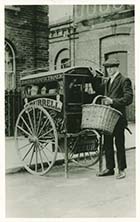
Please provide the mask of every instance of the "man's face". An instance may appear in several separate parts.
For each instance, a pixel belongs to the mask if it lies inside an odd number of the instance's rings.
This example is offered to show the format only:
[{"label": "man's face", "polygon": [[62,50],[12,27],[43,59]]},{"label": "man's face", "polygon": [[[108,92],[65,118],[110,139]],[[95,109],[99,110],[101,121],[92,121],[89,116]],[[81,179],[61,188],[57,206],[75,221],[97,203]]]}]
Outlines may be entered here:
[{"label": "man's face", "polygon": [[116,67],[107,67],[107,72],[109,77],[113,76],[117,71],[119,69]]}]

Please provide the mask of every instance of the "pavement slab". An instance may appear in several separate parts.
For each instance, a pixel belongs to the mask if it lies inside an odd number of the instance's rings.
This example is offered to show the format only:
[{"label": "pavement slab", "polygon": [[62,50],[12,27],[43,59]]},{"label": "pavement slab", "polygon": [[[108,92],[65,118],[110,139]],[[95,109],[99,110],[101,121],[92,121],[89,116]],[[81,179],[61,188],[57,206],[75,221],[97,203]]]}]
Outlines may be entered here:
[{"label": "pavement slab", "polygon": [[135,178],[135,149],[126,151],[127,157],[128,168],[126,172],[128,176],[124,179],[118,180],[114,176],[104,177],[97,177],[96,173],[98,170],[98,163],[89,169],[82,168],[71,165],[69,172],[69,177],[65,179],[64,170],[64,165],[56,166],[45,176],[33,176],[26,172],[20,172],[13,174],[6,174],[6,217],[9,218],[80,218],[92,218],[96,217],[100,218],[105,217],[135,217],[136,213]]}]

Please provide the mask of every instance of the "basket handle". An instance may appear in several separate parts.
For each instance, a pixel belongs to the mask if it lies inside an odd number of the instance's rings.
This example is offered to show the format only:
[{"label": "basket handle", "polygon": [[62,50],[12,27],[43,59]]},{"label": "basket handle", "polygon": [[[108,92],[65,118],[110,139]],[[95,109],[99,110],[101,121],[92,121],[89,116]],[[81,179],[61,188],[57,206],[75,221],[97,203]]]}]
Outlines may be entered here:
[{"label": "basket handle", "polygon": [[99,95],[97,96],[93,99],[93,100],[92,104],[96,104],[96,103],[99,98],[103,98],[102,99],[107,97],[105,96]]}]

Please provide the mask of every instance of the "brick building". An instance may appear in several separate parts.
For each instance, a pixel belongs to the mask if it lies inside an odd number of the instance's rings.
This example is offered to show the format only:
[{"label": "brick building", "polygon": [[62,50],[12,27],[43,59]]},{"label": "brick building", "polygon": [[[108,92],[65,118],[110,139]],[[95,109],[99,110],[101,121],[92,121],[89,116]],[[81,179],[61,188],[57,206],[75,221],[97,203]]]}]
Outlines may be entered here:
[{"label": "brick building", "polygon": [[48,46],[49,48],[48,41],[49,32],[48,25],[49,21],[48,16],[48,6],[35,5],[21,5],[17,6],[6,6],[5,9],[5,70],[5,85],[6,89],[13,89],[19,87],[19,72],[29,69],[34,69],[44,67],[48,67]]},{"label": "brick building", "polygon": [[44,67],[48,70],[49,58],[49,41],[48,43],[49,35],[49,30],[48,23],[49,25],[48,10],[48,6],[34,5],[30,5],[8,6],[8,4],[5,8],[5,90],[5,132],[6,136],[13,136],[14,132],[15,122],[19,113],[23,106],[21,97],[20,88],[20,73],[25,70],[32,70]]},{"label": "brick building", "polygon": [[[72,65],[89,65],[94,67],[99,68],[104,71],[102,65],[105,60],[110,57],[117,57],[120,61],[120,71],[125,75],[131,78],[134,87],[135,79],[134,42],[134,5],[74,5],[73,8],[73,16],[69,19],[57,22],[50,25],[50,45],[49,49],[50,63],[50,69],[52,70]],[[132,105],[128,109],[128,116],[129,120],[134,121],[135,119],[135,100]]]}]

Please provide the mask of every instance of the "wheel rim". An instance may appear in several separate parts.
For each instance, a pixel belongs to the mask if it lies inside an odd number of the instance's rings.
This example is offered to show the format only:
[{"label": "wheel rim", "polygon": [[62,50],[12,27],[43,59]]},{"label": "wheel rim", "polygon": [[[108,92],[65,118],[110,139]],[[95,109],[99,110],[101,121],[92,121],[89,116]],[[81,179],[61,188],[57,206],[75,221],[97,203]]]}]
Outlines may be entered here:
[{"label": "wheel rim", "polygon": [[19,115],[16,123],[15,132],[15,137],[16,147],[19,157],[27,171],[33,174],[39,175],[43,175],[49,171],[52,167],[56,159],[57,152],[58,146],[58,140],[57,133],[54,122],[53,122],[52,118],[48,112],[42,107],[41,106],[29,105],[29,106],[23,109]]},{"label": "wheel rim", "polygon": [[91,129],[87,129],[80,132],[78,137],[74,138],[73,137],[73,141],[70,141],[69,150],[69,160],[75,163],[80,166],[85,167],[89,167],[97,163],[99,159],[99,138],[100,136],[97,131]]}]

